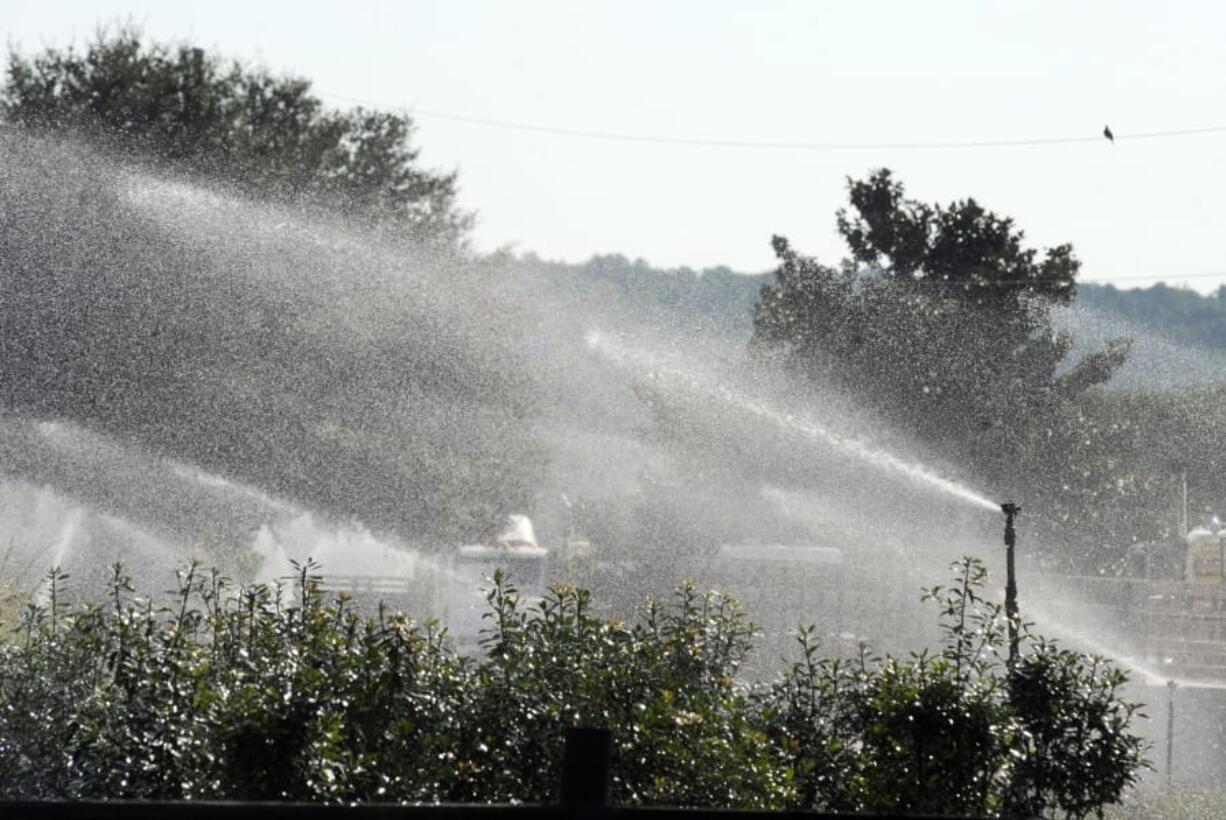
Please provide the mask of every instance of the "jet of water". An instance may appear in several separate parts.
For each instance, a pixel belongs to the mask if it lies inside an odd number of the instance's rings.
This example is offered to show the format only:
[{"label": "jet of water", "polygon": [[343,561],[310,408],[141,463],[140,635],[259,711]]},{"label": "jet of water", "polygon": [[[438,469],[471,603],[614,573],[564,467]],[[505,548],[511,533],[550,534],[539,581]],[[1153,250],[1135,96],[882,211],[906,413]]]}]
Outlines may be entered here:
[{"label": "jet of water", "polygon": [[841,452],[897,478],[906,480],[982,509],[998,512],[1001,506],[966,486],[942,476],[926,466],[905,460],[869,442],[841,435],[815,419],[801,414],[783,412],[736,387],[689,370],[668,366],[650,353],[613,340],[598,331],[590,331],[584,339],[588,347],[618,367],[638,371],[667,386],[699,393],[708,399],[760,419],[809,441]]}]

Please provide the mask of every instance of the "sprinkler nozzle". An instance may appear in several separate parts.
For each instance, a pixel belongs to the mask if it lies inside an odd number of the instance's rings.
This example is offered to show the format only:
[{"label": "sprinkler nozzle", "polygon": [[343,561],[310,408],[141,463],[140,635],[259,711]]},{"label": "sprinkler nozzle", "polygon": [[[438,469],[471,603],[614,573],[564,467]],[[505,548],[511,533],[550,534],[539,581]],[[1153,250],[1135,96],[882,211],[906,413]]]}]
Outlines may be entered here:
[{"label": "sprinkler nozzle", "polygon": [[1010,518],[1012,518],[1021,512],[1021,507],[1013,502],[1005,502],[1001,504],[1001,510]]}]

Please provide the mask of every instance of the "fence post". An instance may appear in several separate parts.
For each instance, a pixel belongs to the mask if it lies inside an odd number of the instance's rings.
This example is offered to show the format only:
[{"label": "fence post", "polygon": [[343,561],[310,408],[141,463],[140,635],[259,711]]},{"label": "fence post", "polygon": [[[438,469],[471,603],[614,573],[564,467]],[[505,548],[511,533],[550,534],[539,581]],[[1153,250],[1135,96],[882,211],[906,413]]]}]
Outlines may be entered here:
[{"label": "fence post", "polygon": [[571,728],[566,731],[561,794],[563,803],[572,808],[600,809],[610,807],[611,734],[608,730],[593,728]]}]

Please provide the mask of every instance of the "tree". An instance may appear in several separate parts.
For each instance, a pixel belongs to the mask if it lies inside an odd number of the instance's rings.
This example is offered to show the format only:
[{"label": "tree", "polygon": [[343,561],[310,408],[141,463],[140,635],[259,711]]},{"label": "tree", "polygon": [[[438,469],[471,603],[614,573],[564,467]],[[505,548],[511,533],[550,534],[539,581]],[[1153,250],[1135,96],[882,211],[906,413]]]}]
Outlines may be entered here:
[{"label": "tree", "polygon": [[235,63],[227,64],[197,47],[145,44],[136,30],[122,29],[112,36],[101,34],[84,49],[49,49],[33,58],[10,54],[6,85],[0,93],[0,113],[6,121],[40,131],[72,131],[125,154],[152,157],[179,170],[207,174],[264,197],[272,195],[298,202],[337,204],[404,226],[420,239],[451,244],[461,242],[473,219],[456,205],[456,173],[438,173],[418,167],[419,151],[410,144],[414,124],[408,116],[359,108],[343,112],[328,110],[303,78],[279,77]]},{"label": "tree", "polygon": [[524,321],[495,283],[498,260],[456,260],[469,218],[454,207],[454,175],[434,175],[416,166],[409,119],[371,112],[330,113],[312,96],[307,81],[277,79],[236,65],[228,68],[196,49],[143,45],[134,33],[122,32],[79,52],[51,50],[32,60],[13,55],[1,101],[5,123],[0,133],[0,374],[0,407],[23,418],[68,420],[259,488],[306,507],[439,546],[480,539],[506,514],[529,505],[544,452],[525,421],[535,397],[516,330]]},{"label": "tree", "polygon": [[1043,296],[1055,301],[1070,301],[1075,293],[1075,278],[1080,265],[1068,243],[1046,250],[1041,262],[1035,249],[1023,247],[1024,233],[1014,228],[1012,219],[985,210],[973,199],[933,206],[905,198],[905,190],[888,169],[879,170],[866,180],[848,180],[849,199],[857,214],[850,218],[846,209],[839,210],[836,223],[856,262],[877,267],[890,278],[907,277],[936,286],[938,292],[962,292],[978,303],[1014,305],[1024,296]]},{"label": "tree", "polygon": [[787,370],[819,383],[840,385],[862,396],[882,414],[945,457],[966,466],[1000,490],[1025,492],[1049,514],[1048,524],[1077,515],[1105,477],[1094,469],[1077,481],[1068,481],[1073,465],[1085,474],[1086,430],[1076,402],[1088,389],[1106,382],[1127,357],[1129,342],[1120,339],[1068,366],[1074,339],[1052,327],[1051,309],[1073,298],[1080,263],[1067,243],[1040,252],[1025,245],[1025,235],[1011,221],[968,199],[941,206],[912,201],[887,169],[862,180],[848,180],[850,209],[838,212],[837,225],[852,254],[837,269],[800,254],[781,236],[772,240],[779,263],[774,284],[763,287],[755,312],[752,348],[779,359]]}]

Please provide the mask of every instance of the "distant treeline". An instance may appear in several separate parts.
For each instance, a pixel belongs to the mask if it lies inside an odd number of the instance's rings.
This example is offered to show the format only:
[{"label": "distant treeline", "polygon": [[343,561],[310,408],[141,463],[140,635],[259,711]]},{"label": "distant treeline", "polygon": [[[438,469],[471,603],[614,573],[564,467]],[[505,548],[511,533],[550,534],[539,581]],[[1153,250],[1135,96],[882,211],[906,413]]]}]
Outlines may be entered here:
[{"label": "distant treeline", "polygon": [[[525,264],[547,267],[557,273],[569,272],[577,276],[574,287],[593,293],[616,294],[619,299],[659,318],[681,323],[693,323],[699,319],[731,340],[748,338],[752,330],[752,313],[762,286],[773,281],[773,274],[743,274],[722,266],[700,270],[684,267],[668,269],[655,268],[642,259],[632,259],[620,254],[596,255],[586,262],[572,265],[555,262],[545,263],[530,254],[522,259]],[[1226,348],[1226,285],[1209,295],[1160,283],[1145,289],[1121,289],[1109,284],[1082,283],[1077,286],[1076,304],[1117,315],[1145,329],[1179,342],[1214,348]]]},{"label": "distant treeline", "polygon": [[605,312],[632,314],[636,319],[676,330],[701,330],[738,343],[746,343],[752,331],[752,315],[761,287],[773,281],[773,274],[741,274],[725,266],[696,270],[687,266],[671,269],[655,268],[642,258],[632,259],[620,254],[597,255],[579,264],[543,260],[532,253],[520,257],[520,265],[544,277],[548,283],[550,293],[562,295]]},{"label": "distant treeline", "polygon": [[1226,348],[1226,286],[1222,286],[1214,294],[1204,295],[1189,289],[1170,287],[1162,282],[1146,289],[1118,289],[1111,285],[1081,285],[1078,289],[1078,302],[1086,306],[1117,314],[1147,329],[1161,333],[1175,341],[1215,348]]}]

